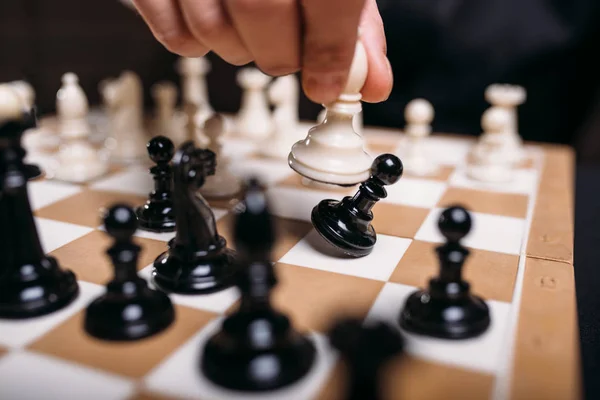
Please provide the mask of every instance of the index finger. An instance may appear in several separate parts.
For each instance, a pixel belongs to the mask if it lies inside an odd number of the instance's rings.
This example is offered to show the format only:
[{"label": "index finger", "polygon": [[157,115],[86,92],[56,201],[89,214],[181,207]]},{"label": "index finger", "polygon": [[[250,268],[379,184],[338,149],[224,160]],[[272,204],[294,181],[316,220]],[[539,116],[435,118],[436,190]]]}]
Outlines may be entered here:
[{"label": "index finger", "polygon": [[355,50],[361,13],[364,6],[365,0],[301,0],[304,25],[302,72],[302,83],[305,94],[313,101],[323,104],[331,103],[337,98],[345,86]]}]

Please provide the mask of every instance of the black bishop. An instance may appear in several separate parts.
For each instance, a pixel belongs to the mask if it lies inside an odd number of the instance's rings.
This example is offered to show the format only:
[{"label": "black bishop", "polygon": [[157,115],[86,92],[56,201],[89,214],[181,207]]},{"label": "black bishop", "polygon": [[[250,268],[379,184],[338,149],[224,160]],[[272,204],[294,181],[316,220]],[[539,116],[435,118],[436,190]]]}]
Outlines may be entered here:
[{"label": "black bishop", "polygon": [[216,384],[231,389],[243,391],[263,391],[281,388],[299,380],[309,372],[315,360],[316,350],[312,341],[294,329],[288,317],[274,309],[271,304],[271,293],[277,281],[270,254],[276,239],[274,224],[269,212],[266,198],[257,181],[251,180],[247,187],[242,211],[237,217],[234,228],[235,243],[239,256],[240,270],[237,285],[241,293],[240,307],[225,319],[220,330],[207,341],[202,356],[201,367],[205,376]]},{"label": "black bishop", "polygon": [[462,279],[462,270],[466,259],[471,252],[459,242],[471,231],[472,222],[470,214],[465,208],[458,206],[453,206],[444,210],[440,216],[438,226],[446,242],[436,248],[440,266],[440,272],[438,276],[430,280],[428,289],[419,290],[410,295],[405,304],[400,316],[400,325],[407,331],[428,336],[447,339],[464,339],[478,336],[487,330],[490,324],[490,316],[488,307],[484,300],[470,292],[470,284]]},{"label": "black bishop", "polygon": [[[10,318],[21,319],[39,316],[54,312],[70,304],[79,295],[79,288],[75,275],[70,271],[62,269],[55,258],[44,254],[29,200],[27,182],[37,174],[36,168],[23,164],[25,152],[21,145],[21,138],[24,131],[35,124],[35,116],[33,111],[24,113],[20,119],[3,121],[0,117],[0,250],[3,258],[0,264],[0,318]],[[3,106],[7,106],[8,99],[0,99],[0,103],[5,100]]]}]

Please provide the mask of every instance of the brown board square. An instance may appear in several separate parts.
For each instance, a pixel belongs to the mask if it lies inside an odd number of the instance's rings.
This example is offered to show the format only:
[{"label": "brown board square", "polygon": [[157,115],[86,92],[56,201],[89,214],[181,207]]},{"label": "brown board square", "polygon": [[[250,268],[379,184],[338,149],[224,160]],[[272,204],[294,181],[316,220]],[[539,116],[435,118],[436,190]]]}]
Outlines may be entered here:
[{"label": "brown board square", "polygon": [[[78,279],[99,284],[105,284],[113,275],[114,268],[106,252],[108,248],[112,245],[112,240],[105,232],[101,231],[95,230],[51,252],[51,255],[57,258],[63,268],[70,269],[77,275]],[[138,269],[141,269],[152,263],[159,254],[167,250],[167,243],[160,241],[144,238],[134,237],[134,242],[142,247],[139,257],[138,264]]]},{"label": "brown board square", "polygon": [[363,319],[373,304],[384,283],[373,280],[281,263],[276,263],[276,271],[279,282],[274,291],[273,301],[276,308],[288,315],[298,329],[326,332],[338,317],[347,315]]},{"label": "brown board square", "polygon": [[49,219],[90,227],[97,227],[102,225],[102,210],[106,207],[118,202],[125,203],[133,207],[143,204],[146,200],[144,197],[121,193],[90,190],[85,190],[79,193],[40,209],[36,212],[36,216]]},{"label": "brown board square", "polygon": [[461,204],[470,210],[470,211],[511,217],[520,218],[526,218],[529,198],[525,195],[517,194],[493,192],[455,187],[451,187],[446,190],[444,195],[438,203],[438,207],[447,207],[454,204]]},{"label": "brown board square", "polygon": [[373,220],[372,224],[377,233],[399,237],[410,238],[414,237],[429,213],[430,209],[380,202],[373,207]]},{"label": "brown board square", "polygon": [[[454,399],[477,400],[490,398],[495,378],[491,375],[447,365],[435,363],[409,356],[405,356],[394,360],[382,370],[381,380],[382,384],[381,388],[382,398],[392,400],[412,399],[423,400]],[[343,400],[345,394],[347,374],[344,362],[338,362],[316,399],[321,400]]]},{"label": "brown board square", "polygon": [[[463,272],[464,279],[469,282],[474,293],[484,298],[507,302],[511,303],[519,261],[519,256],[476,249],[470,249],[471,253],[466,262]],[[437,244],[415,240],[410,245],[391,276],[389,281],[417,287],[426,287],[430,278],[436,276],[439,272],[439,262],[435,250]]]},{"label": "brown board square", "polygon": [[177,348],[184,343],[217,315],[201,310],[176,305],[176,318],[172,325],[161,333],[152,337],[132,342],[117,342],[103,341],[88,335],[83,328],[84,310],[78,313],[30,345],[28,349],[107,371],[133,378],[141,378],[149,372]]}]

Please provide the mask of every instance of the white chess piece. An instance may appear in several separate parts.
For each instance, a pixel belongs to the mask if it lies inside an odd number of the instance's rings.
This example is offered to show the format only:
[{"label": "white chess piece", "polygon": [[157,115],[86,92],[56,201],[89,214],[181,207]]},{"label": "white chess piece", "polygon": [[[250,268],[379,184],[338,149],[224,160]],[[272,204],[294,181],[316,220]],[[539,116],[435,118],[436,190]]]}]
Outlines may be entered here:
[{"label": "white chess piece", "polygon": [[28,108],[33,107],[35,102],[35,92],[32,86],[27,81],[21,80],[13,81],[8,83],[11,87],[15,89]]},{"label": "white chess piece", "polygon": [[138,162],[147,158],[146,145],[147,141],[143,126],[143,90],[140,78],[134,73],[130,71],[124,71],[117,80],[108,82],[105,86],[103,95],[110,110],[111,137],[105,143],[111,154],[112,162],[127,164]]},{"label": "white chess piece", "polygon": [[225,118],[219,114],[215,114],[204,122],[204,132],[210,141],[208,148],[216,154],[216,165],[215,174],[207,177],[204,184],[199,190],[202,195],[211,198],[225,198],[233,196],[241,190],[240,180],[229,171],[229,160],[223,153],[221,139],[225,131]]},{"label": "white chess piece", "polygon": [[290,150],[293,144],[302,138],[303,135],[299,128],[299,96],[300,86],[296,75],[287,75],[275,79],[270,86],[268,92],[269,98],[275,108],[272,114],[273,128],[273,132],[261,145],[259,151],[261,155],[274,158],[287,159]]},{"label": "white chess piece", "polygon": [[506,141],[507,145],[512,147],[514,151],[509,154],[517,162],[523,159],[524,155],[522,140],[519,134],[517,112],[517,107],[525,102],[526,98],[526,92],[524,88],[518,85],[506,84],[492,84],[486,88],[485,95],[486,100],[493,106],[505,109],[509,115],[509,119],[503,139]]},{"label": "white chess piece", "polygon": [[[363,112],[361,111],[360,113],[356,114],[353,118],[353,127],[355,131],[359,134],[363,135]],[[316,122],[319,124],[323,123],[326,118],[327,113],[327,109],[325,108],[319,112]]]},{"label": "white chess piece", "polygon": [[432,105],[425,99],[418,98],[409,102],[405,108],[405,119],[407,123],[404,131],[406,135],[401,151],[404,168],[407,174],[419,176],[425,176],[433,174],[438,170],[438,166],[434,159],[428,153],[426,139],[431,133],[431,126],[434,116],[434,110]]},{"label": "white chess piece", "polygon": [[204,57],[181,57],[178,62],[177,69],[181,77],[182,97],[184,112],[186,120],[184,123],[187,140],[195,140],[199,146],[203,147],[207,145],[208,140],[204,135],[202,131],[202,127],[207,119],[215,113],[210,105],[208,97],[208,92],[206,82],[206,75],[210,70],[210,62]]},{"label": "white chess piece", "polygon": [[485,182],[494,183],[501,183],[510,181],[513,177],[514,163],[510,156],[514,149],[505,139],[505,134],[507,127],[511,122],[510,112],[506,108],[498,107],[491,107],[483,113],[481,121],[483,132],[478,141],[469,154],[469,161],[467,167],[467,175],[474,179]]},{"label": "white chess piece", "polygon": [[166,81],[162,82],[158,82],[152,86],[151,91],[155,106],[153,133],[154,137],[160,135],[170,138],[176,147],[186,141],[185,116],[176,110],[177,96],[177,88],[174,83]]},{"label": "white chess piece", "polygon": [[15,120],[20,120],[28,109],[28,107],[19,93],[15,88],[8,84],[0,84],[0,123]]},{"label": "white chess piece", "polygon": [[236,118],[236,122],[235,131],[238,136],[250,139],[265,139],[270,135],[273,129],[270,110],[266,92],[266,88],[272,78],[255,68],[244,68],[238,72],[237,79],[239,85],[243,88],[243,92],[241,106]]},{"label": "white chess piece", "polygon": [[62,142],[57,157],[57,167],[52,173],[52,178],[70,182],[83,183],[97,178],[105,174],[108,169],[108,164],[91,144],[88,139],[91,131],[87,118],[89,107],[87,98],[78,82],[78,77],[73,73],[65,73],[62,78],[62,85],[56,95],[56,106],[59,125],[59,131]]},{"label": "white chess piece", "polygon": [[354,185],[369,178],[372,159],[364,149],[364,139],[353,129],[353,119],[362,109],[360,92],[366,79],[368,66],[365,49],[359,39],[357,43],[347,83],[342,93],[337,100],[330,104],[326,105],[327,113],[323,123],[312,128],[305,139],[294,144],[288,158],[289,166],[300,174],[307,178],[324,183],[340,185]]}]

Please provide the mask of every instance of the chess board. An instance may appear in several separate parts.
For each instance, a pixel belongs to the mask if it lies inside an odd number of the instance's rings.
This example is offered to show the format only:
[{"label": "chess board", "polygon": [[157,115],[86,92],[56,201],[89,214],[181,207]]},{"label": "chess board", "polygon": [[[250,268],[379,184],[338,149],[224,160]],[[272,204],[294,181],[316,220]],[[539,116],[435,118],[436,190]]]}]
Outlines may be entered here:
[{"label": "chess board", "polygon": [[[520,166],[513,183],[504,186],[474,182],[465,175],[465,158],[474,141],[454,135],[434,134],[427,142],[434,158],[443,164],[438,174],[425,179],[405,175],[374,208],[377,243],[371,255],[360,259],[340,258],[329,253],[310,223],[310,209],[324,198],[340,199],[356,189],[306,186],[284,161],[261,158],[254,143],[238,139],[227,139],[224,150],[232,159],[231,171],[241,176],[255,175],[268,185],[268,196],[277,221],[278,241],[273,255],[279,283],[274,292],[275,306],[289,315],[294,325],[314,338],[318,349],[317,363],[305,379],[289,387],[263,395],[226,391],[210,383],[199,371],[202,344],[236,306],[238,294],[235,288],[204,296],[171,295],[176,307],[176,321],[169,329],[155,337],[130,343],[106,343],[90,337],[83,331],[83,313],[88,303],[102,292],[113,271],[105,252],[111,241],[102,230],[99,210],[119,201],[135,206],[143,203],[153,186],[146,165],[114,166],[109,175],[83,186],[42,179],[29,183],[29,192],[44,249],[78,276],[81,294],[73,304],[54,314],[26,321],[0,321],[0,398],[5,400],[52,399],[127,400],[140,399],[340,399],[345,378],[337,353],[329,347],[325,333],[339,316],[352,315],[369,321],[384,320],[396,325],[405,298],[439,270],[433,249],[442,239],[437,229],[437,219],[443,207],[458,203],[472,211],[474,227],[464,243],[472,250],[464,272],[475,293],[487,299],[491,312],[492,325],[482,337],[461,341],[445,341],[406,334],[406,356],[389,366],[384,385],[391,399],[572,399],[580,397],[578,343],[573,266],[572,152],[564,147],[527,144],[527,160]],[[164,250],[173,234],[156,234],[139,230],[135,239],[143,248],[139,265],[140,274],[149,280],[153,260]],[[394,152],[403,135],[399,131],[364,128],[369,153]],[[209,200],[217,218],[219,232],[231,243],[234,200]]]}]

